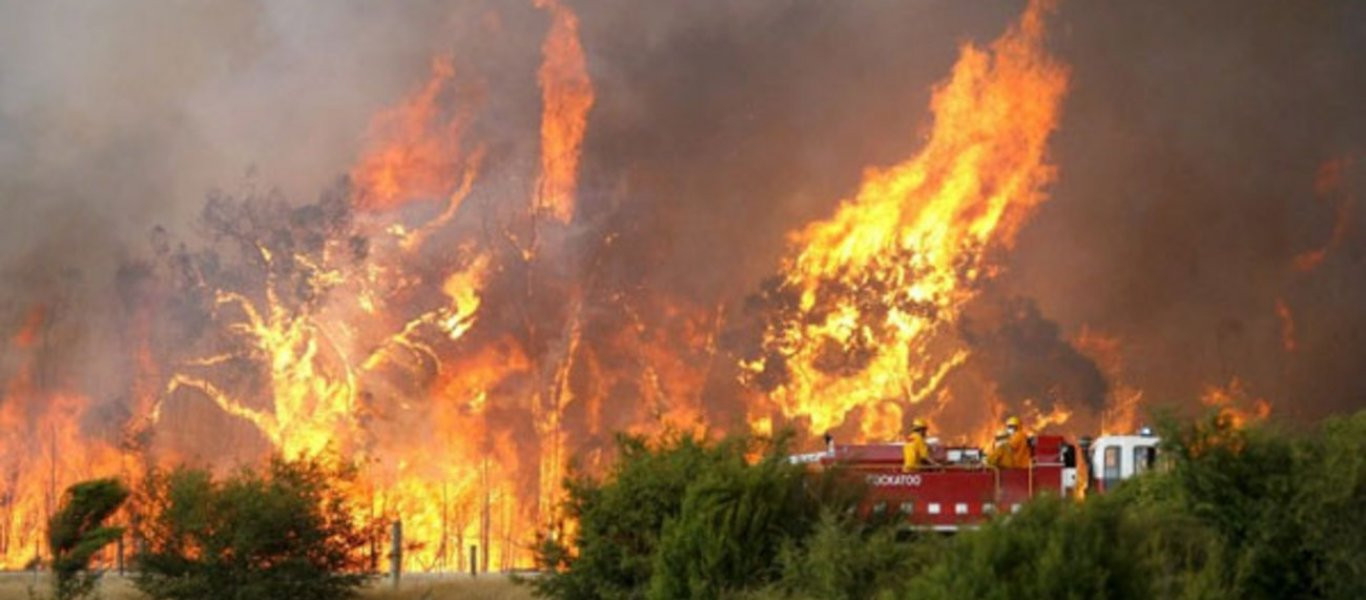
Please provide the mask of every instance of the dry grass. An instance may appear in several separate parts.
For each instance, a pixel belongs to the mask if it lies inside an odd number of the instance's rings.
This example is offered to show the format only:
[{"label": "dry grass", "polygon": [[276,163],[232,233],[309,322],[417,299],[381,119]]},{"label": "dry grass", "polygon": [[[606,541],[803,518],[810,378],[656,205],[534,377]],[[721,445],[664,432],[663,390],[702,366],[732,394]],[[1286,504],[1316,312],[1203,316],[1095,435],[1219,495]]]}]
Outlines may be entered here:
[{"label": "dry grass", "polygon": [[403,579],[401,587],[395,591],[387,581],[380,580],[362,597],[366,600],[529,600],[532,596],[528,587],[514,583],[504,576],[498,575],[485,575],[473,580],[466,576],[433,577],[413,575]]},{"label": "dry grass", "polygon": [[[0,600],[35,600],[50,598],[50,589],[46,575],[35,575],[31,573],[2,573],[0,577]],[[115,577],[108,577],[101,581],[99,588],[101,600],[140,600],[144,597],[136,591],[126,579]]]},{"label": "dry grass", "polygon": [[[464,576],[448,576],[410,575],[405,578],[399,589],[393,589],[386,580],[378,580],[361,596],[363,600],[527,600],[532,598],[529,588],[514,583],[503,575],[485,575],[475,579]],[[45,575],[36,577],[30,573],[0,573],[0,600],[15,600],[46,599],[49,591]],[[109,575],[101,581],[99,592],[101,600],[144,600],[127,579]]]}]

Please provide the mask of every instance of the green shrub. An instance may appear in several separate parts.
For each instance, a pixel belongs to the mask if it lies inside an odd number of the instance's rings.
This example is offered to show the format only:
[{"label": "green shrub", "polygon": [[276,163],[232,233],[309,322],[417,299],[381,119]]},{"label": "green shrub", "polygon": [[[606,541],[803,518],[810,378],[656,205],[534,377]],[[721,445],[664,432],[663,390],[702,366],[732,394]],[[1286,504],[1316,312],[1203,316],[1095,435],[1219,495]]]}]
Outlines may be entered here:
[{"label": "green shrub", "polygon": [[617,437],[618,457],[610,472],[601,480],[581,475],[566,481],[566,514],[578,524],[571,540],[546,540],[538,550],[538,562],[548,573],[532,582],[539,595],[569,599],[592,599],[639,598],[652,576],[655,553],[665,522],[680,513],[688,486],[726,460],[744,459],[745,443],[737,439],[708,444],[688,435],[668,435],[652,445],[641,437],[621,435]]},{"label": "green shrub", "polygon": [[1299,462],[1303,467],[1290,517],[1294,527],[1303,533],[1303,548],[1298,554],[1308,555],[1305,571],[1309,584],[1306,591],[1322,597],[1339,598],[1366,598],[1366,410],[1353,416],[1331,420],[1298,453]]},{"label": "green shrub", "polygon": [[139,553],[137,587],[153,598],[176,600],[228,600],[280,598],[320,600],[349,597],[366,581],[369,562],[360,552],[370,541],[354,523],[352,513],[334,483],[349,475],[309,461],[289,462],[274,460],[265,472],[242,471],[219,482],[203,470],[181,469],[150,478],[145,501],[151,513],[144,527],[145,548]]},{"label": "green shrub", "polygon": [[849,505],[853,495],[827,478],[804,478],[804,469],[786,462],[785,436],[773,441],[734,437],[711,443],[686,435],[667,435],[652,443],[640,437],[619,436],[617,461],[602,480],[579,476],[567,482],[567,514],[578,523],[572,539],[544,541],[537,556],[547,574],[531,582],[539,595],[561,598],[644,598],[653,588],[655,597],[702,596],[738,586],[758,586],[778,576],[777,553],[788,539],[803,536],[814,524],[820,505]]},{"label": "green shrub", "polygon": [[725,592],[756,587],[778,576],[777,554],[782,545],[807,534],[818,513],[818,506],[803,488],[804,470],[787,462],[781,454],[770,453],[753,466],[739,456],[720,462],[689,486],[680,513],[666,522],[655,561],[648,597],[664,600],[675,598],[714,598]]},{"label": "green shrub", "polygon": [[129,496],[127,488],[117,479],[100,479],[78,483],[66,490],[62,507],[49,519],[49,543],[52,554],[53,588],[54,596],[61,600],[84,597],[92,591],[100,574],[88,571],[89,563],[96,553],[122,536],[124,528],[105,526],[105,521],[117,511]]},{"label": "green shrub", "polygon": [[1189,515],[1216,534],[1220,561],[1210,563],[1210,574],[1229,597],[1244,598],[1322,597],[1343,598],[1366,598],[1366,472],[1366,411],[1350,417],[1328,420],[1310,435],[1295,435],[1267,427],[1239,428],[1219,417],[1168,428],[1166,451],[1174,460],[1162,501],[1174,514]]},{"label": "green shrub", "polygon": [[977,531],[960,533],[937,563],[909,584],[911,595],[928,598],[1151,598],[1147,583],[1150,575],[1145,568],[1142,542],[1145,531],[1141,523],[1128,518],[1119,502],[1098,499],[1083,506],[1053,497],[1030,501],[1020,513],[993,521]]},{"label": "green shrub", "polygon": [[919,573],[931,563],[944,543],[942,538],[932,533],[912,541],[899,531],[896,523],[869,523],[846,512],[828,509],[823,510],[814,530],[804,539],[788,541],[780,553],[778,561],[782,574],[776,582],[751,596],[756,599],[762,598],[855,600],[878,597],[879,592],[887,593],[899,589],[901,583]]}]

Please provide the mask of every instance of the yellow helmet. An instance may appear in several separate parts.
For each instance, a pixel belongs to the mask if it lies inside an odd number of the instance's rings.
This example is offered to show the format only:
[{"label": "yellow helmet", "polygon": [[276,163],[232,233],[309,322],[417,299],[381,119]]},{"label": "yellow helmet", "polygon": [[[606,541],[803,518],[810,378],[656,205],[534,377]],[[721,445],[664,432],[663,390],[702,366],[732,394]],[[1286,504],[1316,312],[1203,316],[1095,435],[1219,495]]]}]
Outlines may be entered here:
[{"label": "yellow helmet", "polygon": [[920,430],[927,429],[927,425],[925,421],[921,418],[917,418],[912,421],[911,428],[913,430]]},{"label": "yellow helmet", "polygon": [[1021,426],[1021,422],[1019,418],[1015,416],[1010,416],[1006,421],[1006,426],[1019,428]]}]

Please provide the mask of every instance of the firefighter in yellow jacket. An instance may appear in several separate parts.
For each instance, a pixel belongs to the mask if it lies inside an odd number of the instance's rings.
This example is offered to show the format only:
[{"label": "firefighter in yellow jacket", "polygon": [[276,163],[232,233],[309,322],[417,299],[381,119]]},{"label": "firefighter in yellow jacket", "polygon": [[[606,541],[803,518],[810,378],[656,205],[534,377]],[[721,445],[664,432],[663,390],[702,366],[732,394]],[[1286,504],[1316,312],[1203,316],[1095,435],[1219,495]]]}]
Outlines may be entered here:
[{"label": "firefighter in yellow jacket", "polygon": [[903,471],[914,471],[922,466],[935,464],[931,457],[929,448],[925,438],[927,426],[923,419],[917,418],[912,423],[911,432],[903,447]]},{"label": "firefighter in yellow jacket", "polygon": [[1007,451],[1010,434],[1005,429],[1001,429],[996,433],[992,447],[989,452],[986,459],[987,464],[992,467],[1001,468]]},{"label": "firefighter in yellow jacket", "polygon": [[1006,430],[1007,438],[1003,444],[998,444],[988,458],[988,463],[998,468],[1026,468],[1030,466],[1031,458],[1028,436],[1021,426],[1021,422],[1018,417],[1012,416],[1006,420]]}]

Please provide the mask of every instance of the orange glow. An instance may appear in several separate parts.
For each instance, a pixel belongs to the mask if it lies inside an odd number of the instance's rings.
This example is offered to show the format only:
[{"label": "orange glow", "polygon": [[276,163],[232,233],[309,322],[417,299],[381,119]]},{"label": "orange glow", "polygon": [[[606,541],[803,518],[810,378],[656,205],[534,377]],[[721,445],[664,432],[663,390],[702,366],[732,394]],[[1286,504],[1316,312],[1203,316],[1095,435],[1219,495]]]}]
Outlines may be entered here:
[{"label": "orange glow", "polygon": [[1235,428],[1241,428],[1250,423],[1264,420],[1271,414],[1271,406],[1267,400],[1253,396],[1241,379],[1234,376],[1225,386],[1207,386],[1200,400],[1204,405],[1218,410],[1220,418],[1226,421]]},{"label": "orange glow", "polygon": [[1326,200],[1336,198],[1333,208],[1334,214],[1333,226],[1328,240],[1321,247],[1298,254],[1293,260],[1294,269],[1301,272],[1311,271],[1318,267],[1326,257],[1329,250],[1339,245],[1347,235],[1354,201],[1353,197],[1344,193],[1344,184],[1345,172],[1352,164],[1352,159],[1345,157],[1328,161],[1321,165],[1315,177],[1314,189],[1320,198]]},{"label": "orange glow", "polygon": [[1277,298],[1275,305],[1275,311],[1281,325],[1282,346],[1286,352],[1294,352],[1297,347],[1294,317],[1289,307],[1283,299]]},{"label": "orange glow", "polygon": [[[360,207],[374,211],[390,210],[410,201],[425,199],[449,199],[458,206],[459,200],[451,197],[457,191],[470,163],[469,155],[462,144],[462,137],[472,115],[467,102],[449,102],[449,96],[458,94],[455,68],[450,60],[438,58],[432,62],[430,79],[421,89],[397,106],[380,114],[372,123],[370,136],[372,148],[352,170],[351,177]],[[457,107],[452,111],[446,107]]]},{"label": "orange glow", "polygon": [[41,334],[46,318],[45,309],[41,306],[33,306],[28,312],[21,327],[13,336],[13,344],[21,349],[28,349],[33,347]]},{"label": "orange glow", "polygon": [[1144,399],[1143,391],[1127,383],[1126,384],[1120,338],[1084,328],[1073,341],[1074,347],[1095,362],[1110,383],[1110,391],[1107,406],[1101,413],[1099,426],[1101,434],[1130,434],[1138,430],[1141,424],[1139,411]]}]

